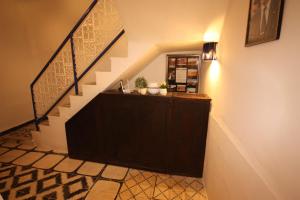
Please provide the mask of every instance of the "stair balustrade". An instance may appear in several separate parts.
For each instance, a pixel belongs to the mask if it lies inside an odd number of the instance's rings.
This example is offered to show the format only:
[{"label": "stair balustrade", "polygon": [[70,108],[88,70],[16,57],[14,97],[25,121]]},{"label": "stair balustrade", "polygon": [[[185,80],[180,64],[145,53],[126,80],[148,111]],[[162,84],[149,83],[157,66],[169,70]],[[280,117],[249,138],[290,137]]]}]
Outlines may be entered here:
[{"label": "stair balustrade", "polygon": [[74,94],[79,95],[78,83],[94,66],[111,48],[122,36],[125,32],[122,26],[120,18],[117,11],[114,6],[113,0],[101,0],[103,1],[94,0],[84,13],[64,40],[34,80],[30,86],[31,90],[33,109],[37,130],[39,130],[38,125],[42,120],[46,119],[48,114],[59,104],[64,97],[74,89]]}]

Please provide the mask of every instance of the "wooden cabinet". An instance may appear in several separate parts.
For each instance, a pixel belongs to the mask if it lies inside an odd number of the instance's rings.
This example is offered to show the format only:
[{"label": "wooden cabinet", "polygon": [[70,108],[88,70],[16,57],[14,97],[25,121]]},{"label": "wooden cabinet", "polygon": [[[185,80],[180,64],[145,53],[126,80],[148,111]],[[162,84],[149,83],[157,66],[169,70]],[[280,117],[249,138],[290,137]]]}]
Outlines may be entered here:
[{"label": "wooden cabinet", "polygon": [[208,118],[210,106],[210,99],[194,95],[190,96],[170,94],[169,96],[146,96],[130,94],[126,95],[114,93],[101,93],[66,123],[67,134],[69,153],[70,157],[74,158],[119,165],[123,166],[173,174],[201,177],[203,168]]}]

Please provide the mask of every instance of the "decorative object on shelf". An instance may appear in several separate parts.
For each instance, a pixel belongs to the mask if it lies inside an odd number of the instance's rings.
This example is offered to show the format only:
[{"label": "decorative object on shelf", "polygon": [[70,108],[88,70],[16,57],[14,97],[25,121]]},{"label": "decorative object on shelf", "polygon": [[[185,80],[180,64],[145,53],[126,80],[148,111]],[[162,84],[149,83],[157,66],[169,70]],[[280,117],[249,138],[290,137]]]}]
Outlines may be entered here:
[{"label": "decorative object on shelf", "polygon": [[147,84],[148,86],[146,79],[143,77],[138,77],[135,81],[135,85],[137,89],[138,87],[138,92],[143,95],[145,95],[147,92]]},{"label": "decorative object on shelf", "polygon": [[191,55],[167,55],[167,91],[172,92],[177,92],[196,93],[198,92],[199,74],[200,61],[201,55],[189,54]]},{"label": "decorative object on shelf", "polygon": [[123,80],[120,80],[119,85],[120,85],[118,89],[119,91],[124,93],[125,87],[124,89]]},{"label": "decorative object on shelf", "polygon": [[148,92],[153,95],[155,95],[159,93],[160,91],[158,83],[150,83],[148,87]]},{"label": "decorative object on shelf", "polygon": [[127,80],[127,84],[125,88],[123,81],[124,80],[120,80],[119,84],[120,86],[119,85],[118,91],[119,91],[125,94],[129,94],[133,92],[130,88],[129,81],[130,80]]},{"label": "decorative object on shelf", "polygon": [[202,58],[204,61],[208,61],[215,60],[217,59],[216,52],[216,48],[218,43],[216,42],[206,42],[208,43],[204,43],[203,47],[203,51]]},{"label": "decorative object on shelf", "polygon": [[249,9],[248,18],[247,30],[245,46],[247,47],[259,44],[276,40],[280,39],[280,35],[282,20],[284,4],[284,0],[251,0]]},{"label": "decorative object on shelf", "polygon": [[167,94],[167,86],[166,82],[165,82],[161,84],[160,87],[160,93],[161,95],[166,96]]}]

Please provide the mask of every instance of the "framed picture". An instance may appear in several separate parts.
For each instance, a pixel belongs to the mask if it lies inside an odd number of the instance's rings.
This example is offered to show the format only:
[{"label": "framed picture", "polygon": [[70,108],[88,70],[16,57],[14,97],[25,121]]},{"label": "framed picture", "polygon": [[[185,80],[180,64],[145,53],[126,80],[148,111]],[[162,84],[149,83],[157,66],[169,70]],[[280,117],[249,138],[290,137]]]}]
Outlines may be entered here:
[{"label": "framed picture", "polygon": [[280,37],[281,26],[283,13],[284,4],[284,0],[250,0],[250,4],[248,16],[248,21],[246,39],[245,46],[251,46],[271,41],[278,40]]},{"label": "framed picture", "polygon": [[168,84],[168,91],[171,92],[177,92],[196,93],[198,92],[199,78],[199,69],[201,60],[201,56],[196,54],[188,54],[186,55],[182,54],[180,55],[167,55],[167,75],[166,80]]}]

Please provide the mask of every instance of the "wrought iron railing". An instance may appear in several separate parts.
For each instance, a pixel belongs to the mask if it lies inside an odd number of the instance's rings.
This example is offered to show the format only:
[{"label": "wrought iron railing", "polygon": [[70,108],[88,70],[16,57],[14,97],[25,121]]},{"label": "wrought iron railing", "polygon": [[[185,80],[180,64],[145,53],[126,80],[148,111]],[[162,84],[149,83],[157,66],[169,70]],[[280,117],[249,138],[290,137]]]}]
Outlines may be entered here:
[{"label": "wrought iron railing", "polygon": [[34,115],[36,125],[46,118],[53,108],[58,105],[61,100],[74,88],[75,94],[79,95],[78,83],[109,50],[121,37],[126,32],[122,28],[118,14],[113,4],[113,0],[101,0],[103,1],[94,0],[58,48],[44,67],[31,84],[31,91]]}]

